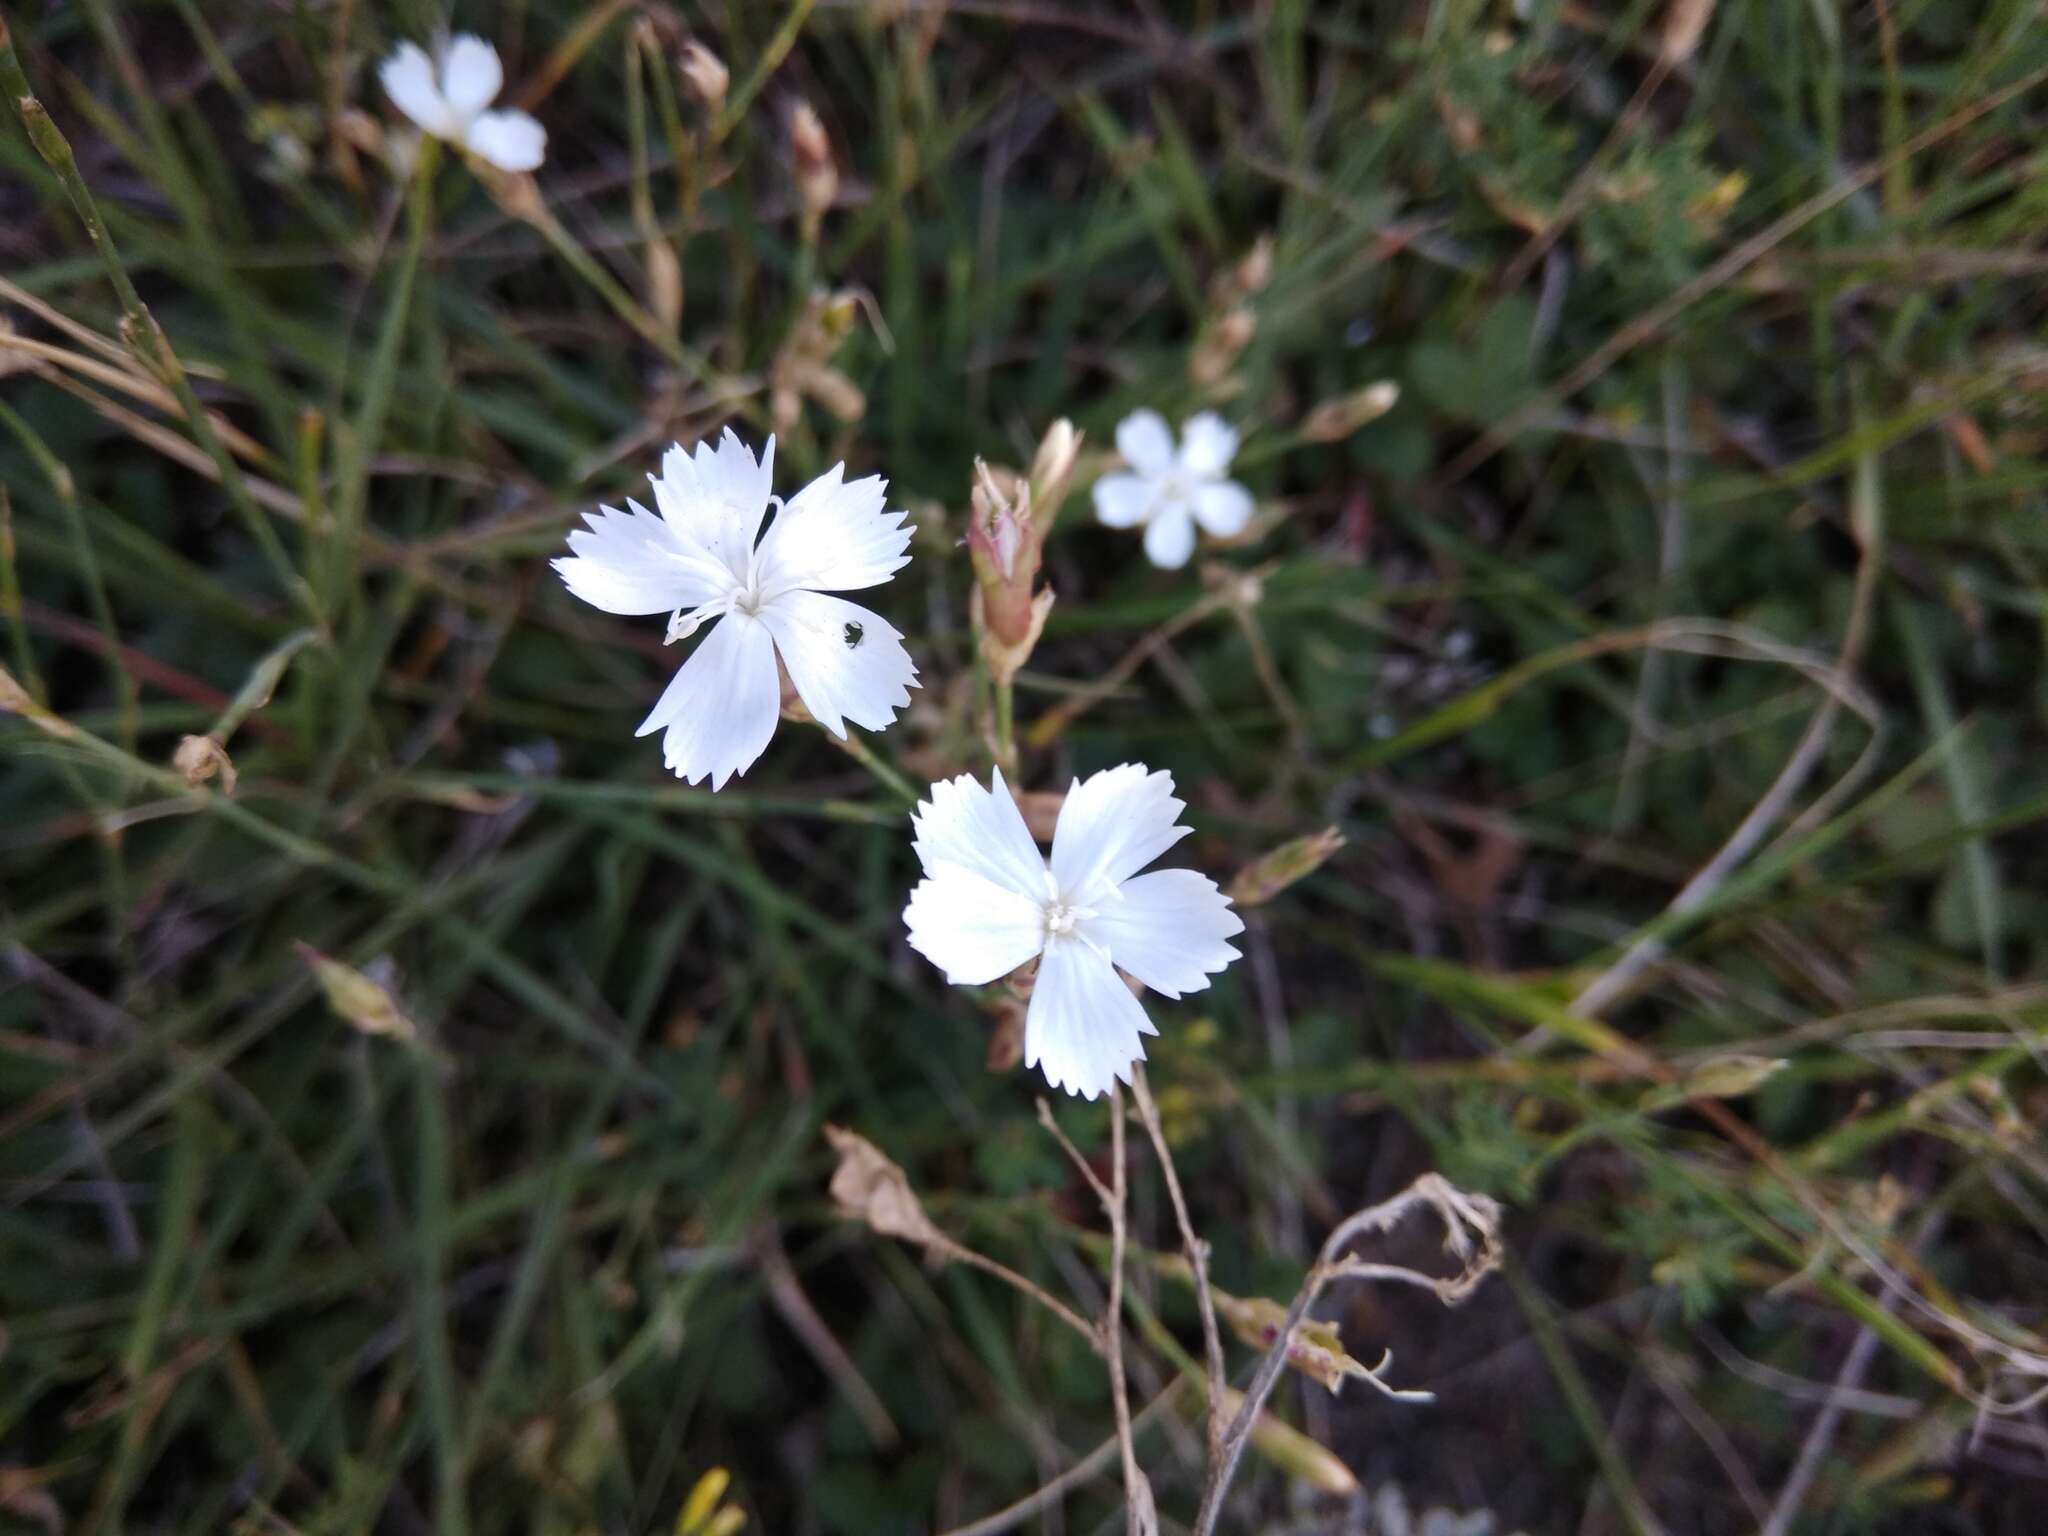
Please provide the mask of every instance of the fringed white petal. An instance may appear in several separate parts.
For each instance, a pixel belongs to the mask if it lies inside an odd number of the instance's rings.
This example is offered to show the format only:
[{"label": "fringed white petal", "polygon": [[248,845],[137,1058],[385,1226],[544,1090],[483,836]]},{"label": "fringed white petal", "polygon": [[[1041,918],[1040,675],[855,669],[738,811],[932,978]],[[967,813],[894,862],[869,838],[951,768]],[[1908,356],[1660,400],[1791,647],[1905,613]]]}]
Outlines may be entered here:
[{"label": "fringed white petal", "polygon": [[1095,483],[1092,494],[1098,521],[1112,528],[1127,528],[1142,525],[1151,515],[1158,497],[1153,483],[1140,475],[1128,473],[1115,473],[1104,476]]},{"label": "fringed white petal", "polygon": [[606,612],[625,615],[642,615],[694,608],[711,601],[729,589],[730,579],[722,567],[682,550],[662,520],[629,499],[625,513],[607,506],[584,515],[588,528],[572,530],[567,537],[571,555],[551,562],[573,594]]},{"label": "fringed white petal", "polygon": [[1117,899],[1103,902],[1096,915],[1081,924],[1081,935],[1105,948],[1114,964],[1149,988],[1170,998],[1208,987],[1210,975],[1224,970],[1240,953],[1225,940],[1242,932],[1245,926],[1222,891],[1208,877],[1187,869],[1167,869],[1137,876],[1121,884]]},{"label": "fringed white petal", "polygon": [[701,550],[731,571],[736,582],[744,582],[771,493],[775,438],[769,437],[759,461],[728,427],[716,447],[700,441],[692,455],[676,444],[664,455],[660,474],[651,478],[658,508],[681,543]]},{"label": "fringed white petal", "polygon": [[1047,896],[1046,865],[998,768],[992,775],[992,788],[986,789],[968,774],[933,785],[929,797],[913,811],[914,848],[927,875],[943,864],[957,864],[1006,889],[1041,904]]},{"label": "fringed white petal", "polygon": [[914,888],[903,914],[912,947],[942,970],[951,984],[984,985],[1010,973],[1037,954],[1045,938],[1040,904],[959,864],[940,863]]},{"label": "fringed white petal", "polygon": [[1195,548],[1196,534],[1192,515],[1186,502],[1172,501],[1159,506],[1146,528],[1143,547],[1151,562],[1163,569],[1178,569],[1185,565]]},{"label": "fringed white petal", "polygon": [[452,40],[442,61],[440,80],[440,93],[460,122],[467,123],[485,110],[495,100],[503,86],[502,64],[495,46],[474,35],[461,33]]},{"label": "fringed white petal", "polygon": [[515,111],[483,112],[470,123],[464,135],[464,142],[471,151],[487,162],[506,172],[527,172],[537,169],[544,162],[547,136],[541,124],[526,113]]},{"label": "fringed white petal", "polygon": [[1176,823],[1185,803],[1174,797],[1172,776],[1165,771],[1151,772],[1143,764],[1125,764],[1073,782],[1060,810],[1049,864],[1061,890],[1072,903],[1096,907],[1098,895],[1132,877],[1192,830]]},{"label": "fringed white petal", "polygon": [[761,608],[758,617],[769,630],[806,709],[827,729],[843,740],[848,720],[872,732],[886,729],[909,700],[909,688],[916,686],[916,669],[899,632],[872,611],[828,594],[800,589],[787,592]]},{"label": "fringed white petal", "polygon": [[1157,1033],[1139,1003],[1105,957],[1094,947],[1073,938],[1050,943],[1041,958],[1026,1018],[1025,1064],[1040,1067],[1051,1086],[1091,1099],[1107,1092],[1115,1081],[1131,1081],[1131,1064],[1145,1058],[1141,1035]]},{"label": "fringed white petal", "polygon": [[906,551],[914,530],[904,525],[907,513],[885,509],[886,481],[875,475],[845,483],[843,463],[814,480],[779,511],[760,545],[758,557],[762,592],[771,599],[781,592],[798,588],[821,592],[860,590],[884,583],[911,560]]},{"label": "fringed white petal", "polygon": [[1238,434],[1214,411],[1202,411],[1183,423],[1178,462],[1188,474],[1201,479],[1218,478],[1227,471],[1239,444]]},{"label": "fringed white petal", "polygon": [[1197,484],[1193,497],[1193,516],[1208,533],[1217,538],[1232,538],[1242,533],[1249,523],[1255,507],[1254,499],[1248,490],[1234,481],[1218,480]]},{"label": "fringed white petal", "polygon": [[716,623],[675,675],[635,735],[664,730],[664,760],[671,771],[692,785],[709,776],[715,791],[758,760],[772,736],[779,716],[780,683],[770,631],[756,619],[742,614],[730,614]]},{"label": "fringed white petal", "polygon": [[1175,466],[1176,458],[1173,433],[1159,412],[1142,408],[1126,417],[1117,426],[1115,436],[1119,453],[1133,470],[1148,477],[1163,475]]},{"label": "fringed white petal", "polygon": [[406,42],[400,44],[379,68],[379,81],[388,97],[405,115],[427,133],[442,137],[452,137],[460,131],[461,122],[441,93],[431,58],[417,44]]}]

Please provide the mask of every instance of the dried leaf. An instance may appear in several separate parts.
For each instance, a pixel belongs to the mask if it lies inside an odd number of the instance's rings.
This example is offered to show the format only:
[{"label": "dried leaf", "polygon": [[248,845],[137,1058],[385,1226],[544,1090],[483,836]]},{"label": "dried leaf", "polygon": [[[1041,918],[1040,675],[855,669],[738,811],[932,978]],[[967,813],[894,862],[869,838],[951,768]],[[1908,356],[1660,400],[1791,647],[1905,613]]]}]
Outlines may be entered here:
[{"label": "dried leaf", "polygon": [[935,1255],[951,1254],[955,1245],[926,1215],[903,1170],[866,1139],[851,1131],[828,1123],[825,1134],[841,1160],[830,1181],[830,1194],[844,1216],[864,1222],[877,1232],[924,1246]]}]

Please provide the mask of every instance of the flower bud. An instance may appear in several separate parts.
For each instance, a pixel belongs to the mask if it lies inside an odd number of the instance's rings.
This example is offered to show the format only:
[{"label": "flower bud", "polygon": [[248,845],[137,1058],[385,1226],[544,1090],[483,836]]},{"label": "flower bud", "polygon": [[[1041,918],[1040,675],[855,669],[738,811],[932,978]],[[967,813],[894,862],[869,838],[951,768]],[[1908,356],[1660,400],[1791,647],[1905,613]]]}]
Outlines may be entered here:
[{"label": "flower bud", "polygon": [[417,1038],[417,1027],[402,1009],[389,985],[378,976],[337,961],[301,942],[295,945],[301,957],[312,970],[334,1014],[365,1034],[409,1041]]},{"label": "flower bud", "polygon": [[1068,493],[1083,436],[1067,418],[1059,418],[1047,431],[1040,443],[1033,461],[1030,477],[1030,496],[1034,519],[1045,529],[1049,529]]},{"label": "flower bud", "polygon": [[1012,581],[1016,575],[1017,560],[1031,529],[1031,487],[1006,469],[992,469],[981,459],[975,461],[975,483],[970,496],[972,512],[968,537],[970,557],[984,586]]},{"label": "flower bud", "polygon": [[804,239],[814,241],[825,213],[835,200],[838,188],[838,174],[834,163],[831,144],[820,119],[807,102],[799,100],[791,112],[788,127],[788,139],[794,160]]},{"label": "flower bud", "polygon": [[1345,840],[1334,824],[1313,835],[1289,841],[1244,867],[1228,886],[1228,894],[1238,907],[1250,907],[1264,904],[1320,867],[1342,847]]},{"label": "flower bud", "polygon": [[729,70],[720,58],[701,43],[691,40],[684,45],[679,63],[680,73],[691,91],[712,115],[718,114],[724,106],[730,81]]},{"label": "flower bud", "polygon": [[677,1536],[700,1536],[723,1501],[730,1483],[730,1473],[722,1467],[714,1467],[701,1477],[688,1496],[677,1520],[676,1527]]},{"label": "flower bud", "polygon": [[1342,441],[1363,426],[1387,413],[1398,401],[1400,392],[1398,384],[1391,380],[1381,380],[1349,394],[1320,402],[1304,417],[1299,433],[1305,441],[1325,443]]}]

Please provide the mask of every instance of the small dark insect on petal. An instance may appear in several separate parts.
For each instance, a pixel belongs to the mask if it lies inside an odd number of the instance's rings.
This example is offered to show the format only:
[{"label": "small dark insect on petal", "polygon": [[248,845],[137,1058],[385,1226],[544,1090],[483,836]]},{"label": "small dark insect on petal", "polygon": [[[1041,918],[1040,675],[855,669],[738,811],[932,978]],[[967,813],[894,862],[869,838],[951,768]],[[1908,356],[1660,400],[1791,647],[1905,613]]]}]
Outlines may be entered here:
[{"label": "small dark insect on petal", "polygon": [[844,627],[844,642],[848,649],[858,648],[864,639],[864,628],[859,622],[847,622]]}]

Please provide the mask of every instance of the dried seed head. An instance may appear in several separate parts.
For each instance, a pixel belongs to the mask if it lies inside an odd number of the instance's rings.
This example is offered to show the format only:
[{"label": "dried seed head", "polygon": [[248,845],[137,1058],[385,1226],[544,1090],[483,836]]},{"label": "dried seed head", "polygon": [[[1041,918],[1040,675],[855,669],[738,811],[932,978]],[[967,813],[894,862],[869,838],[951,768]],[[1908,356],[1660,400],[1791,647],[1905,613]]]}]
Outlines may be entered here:
[{"label": "dried seed head", "polygon": [[730,83],[730,72],[721,59],[702,43],[692,40],[684,44],[679,62],[680,73],[690,90],[712,115],[716,115],[723,109]]},{"label": "dried seed head", "polygon": [[181,773],[188,787],[196,787],[218,775],[223,792],[231,797],[236,791],[238,773],[222,742],[214,736],[189,734],[182,737],[173,757],[173,767]]},{"label": "dried seed head", "polygon": [[1390,380],[1381,380],[1349,394],[1322,401],[1311,410],[1301,423],[1300,434],[1305,441],[1327,443],[1342,441],[1360,428],[1390,411],[1399,399],[1399,385]]}]

